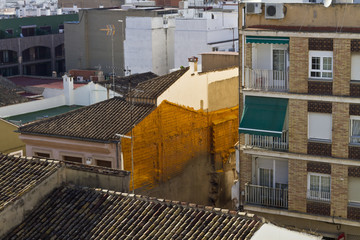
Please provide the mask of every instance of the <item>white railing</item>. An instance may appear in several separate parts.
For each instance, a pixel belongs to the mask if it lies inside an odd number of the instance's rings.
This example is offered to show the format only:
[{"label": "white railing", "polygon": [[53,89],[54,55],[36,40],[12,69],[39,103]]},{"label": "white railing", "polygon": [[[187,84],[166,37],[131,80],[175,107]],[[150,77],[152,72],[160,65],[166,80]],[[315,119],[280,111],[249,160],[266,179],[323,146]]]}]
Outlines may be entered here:
[{"label": "white railing", "polygon": [[257,185],[245,184],[245,202],[249,204],[254,204],[273,207],[286,208],[288,207],[288,190],[286,189],[281,189],[273,188],[262,186]]},{"label": "white railing", "polygon": [[245,145],[252,146],[269,149],[276,150],[280,150],[287,151],[289,147],[288,140],[288,131],[287,131],[283,133],[281,137],[277,137],[267,136],[257,135],[245,134]]},{"label": "white railing", "polygon": [[316,191],[312,190],[308,190],[307,193],[307,198],[311,200],[328,201],[330,201],[331,195],[331,193],[329,192]]},{"label": "white railing", "polygon": [[289,82],[288,71],[265,70],[261,69],[257,69],[245,68],[245,88],[247,88],[268,91],[275,91],[284,92],[289,90]]}]

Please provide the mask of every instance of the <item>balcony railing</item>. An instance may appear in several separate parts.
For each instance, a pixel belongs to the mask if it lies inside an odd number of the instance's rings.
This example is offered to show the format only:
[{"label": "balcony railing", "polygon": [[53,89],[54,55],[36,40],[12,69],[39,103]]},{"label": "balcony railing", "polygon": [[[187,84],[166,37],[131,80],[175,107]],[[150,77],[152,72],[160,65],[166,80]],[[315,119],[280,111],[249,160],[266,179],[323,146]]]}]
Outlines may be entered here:
[{"label": "balcony railing", "polygon": [[288,71],[265,70],[261,69],[255,69],[245,68],[245,87],[247,88],[266,91],[285,92],[289,90],[289,82]]},{"label": "balcony railing", "polygon": [[289,147],[288,140],[288,131],[284,132],[283,132],[281,137],[264,136],[260,135],[255,135],[245,134],[245,145],[252,146],[274,150],[276,150],[287,151]]},{"label": "balcony railing", "polygon": [[307,199],[313,200],[324,201],[330,201],[331,195],[331,193],[329,192],[318,191],[308,190],[307,193]]},{"label": "balcony railing", "polygon": [[286,189],[271,188],[269,187],[255,185],[247,184],[245,186],[245,202],[248,204],[253,204],[265,206],[284,208],[288,208],[288,190]]}]

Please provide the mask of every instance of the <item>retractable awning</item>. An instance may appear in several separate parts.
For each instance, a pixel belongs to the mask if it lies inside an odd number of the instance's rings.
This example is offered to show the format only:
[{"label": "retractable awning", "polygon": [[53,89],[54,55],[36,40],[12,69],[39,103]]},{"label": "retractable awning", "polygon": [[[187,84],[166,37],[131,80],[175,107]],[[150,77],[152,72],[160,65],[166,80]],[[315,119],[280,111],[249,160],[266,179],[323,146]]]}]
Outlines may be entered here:
[{"label": "retractable awning", "polygon": [[262,97],[246,96],[245,99],[245,105],[242,117],[239,128],[239,133],[244,133],[256,135],[263,135],[268,136],[281,137],[283,129],[286,113],[287,109],[288,99]]},{"label": "retractable awning", "polygon": [[289,37],[280,37],[262,36],[246,36],[246,43],[255,43],[272,44],[289,44]]}]

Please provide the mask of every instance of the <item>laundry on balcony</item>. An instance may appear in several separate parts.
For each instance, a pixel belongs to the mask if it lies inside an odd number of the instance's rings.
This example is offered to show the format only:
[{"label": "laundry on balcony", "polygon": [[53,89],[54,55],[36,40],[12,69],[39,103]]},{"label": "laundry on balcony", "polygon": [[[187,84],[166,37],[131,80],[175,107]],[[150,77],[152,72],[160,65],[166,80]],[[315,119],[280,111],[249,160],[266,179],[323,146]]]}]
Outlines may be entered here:
[{"label": "laundry on balcony", "polygon": [[268,136],[281,137],[283,132],[286,113],[287,109],[288,99],[275,98],[261,97],[249,96],[245,96],[245,105],[242,117],[239,128],[239,133],[244,133],[256,135]]},{"label": "laundry on balcony", "polygon": [[289,44],[290,37],[280,37],[262,36],[246,36],[246,43],[253,43],[270,44]]}]

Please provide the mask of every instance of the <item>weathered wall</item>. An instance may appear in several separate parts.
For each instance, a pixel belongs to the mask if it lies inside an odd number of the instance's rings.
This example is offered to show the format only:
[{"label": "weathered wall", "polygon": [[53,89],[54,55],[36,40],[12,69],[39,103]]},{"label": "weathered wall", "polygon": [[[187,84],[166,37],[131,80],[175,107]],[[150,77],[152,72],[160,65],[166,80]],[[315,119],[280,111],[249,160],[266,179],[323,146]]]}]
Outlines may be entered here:
[{"label": "weathered wall", "polygon": [[208,111],[212,111],[225,108],[231,106],[237,106],[239,97],[238,96],[238,77],[232,77],[234,78],[226,79],[221,81],[210,83],[208,87]]},{"label": "weathered wall", "polygon": [[231,67],[235,67],[239,66],[239,54],[234,52],[213,52],[209,53],[203,53],[201,54],[202,64],[202,72],[204,72],[222,69]]},{"label": "weathered wall", "polygon": [[18,128],[18,127],[1,119],[0,120],[0,131],[1,135],[5,140],[0,141],[0,152],[7,154],[13,152],[22,150],[25,155],[25,143],[20,140],[18,136],[19,136],[19,133],[15,133],[15,132]]},{"label": "weathered wall", "polygon": [[[162,198],[177,199],[181,193],[180,189],[186,188],[187,190],[181,198],[191,202],[199,201],[203,203],[207,202],[209,204],[218,202],[218,198],[214,196],[211,200],[207,199],[210,194],[204,194],[205,191],[218,193],[220,188],[219,183],[222,180],[218,176],[209,182],[210,174],[222,174],[221,171],[226,164],[229,154],[237,140],[235,136],[237,135],[237,108],[214,112],[208,114],[201,111],[196,111],[164,101],[159,107],[155,110],[143,121],[134,128],[134,181],[135,189],[142,187],[140,192],[149,191],[148,189],[154,189],[154,194],[160,194]],[[122,150],[124,153],[124,168],[130,171],[131,167],[130,140],[124,139],[122,143]],[[167,189],[179,189],[179,191],[174,191],[158,190],[163,186]],[[213,186],[216,186],[216,190],[211,190]],[[202,180],[201,176],[205,176],[209,175]],[[168,183],[161,185],[168,180]],[[196,180],[195,188],[193,185]],[[217,164],[215,169],[215,160]],[[177,176],[186,176],[182,178]],[[198,190],[201,186],[202,190]]]}]

